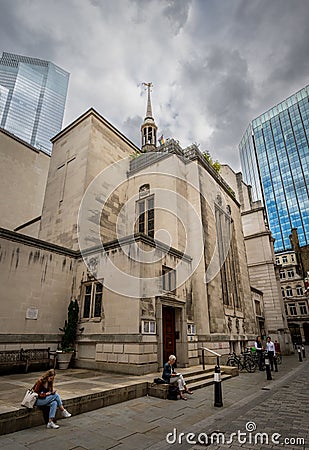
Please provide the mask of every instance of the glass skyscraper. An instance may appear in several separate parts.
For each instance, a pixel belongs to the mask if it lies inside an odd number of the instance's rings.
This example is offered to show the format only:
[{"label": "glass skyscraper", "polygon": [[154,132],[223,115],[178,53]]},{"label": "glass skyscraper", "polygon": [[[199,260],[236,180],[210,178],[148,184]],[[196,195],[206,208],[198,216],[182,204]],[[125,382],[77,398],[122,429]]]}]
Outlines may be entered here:
[{"label": "glass skyscraper", "polygon": [[253,120],[249,125],[242,138],[239,146],[241,163],[244,181],[252,186],[253,200],[262,200],[266,208],[270,229],[275,239],[275,252],[291,249],[289,237],[292,228],[297,228],[299,240],[301,246],[309,244],[309,198],[308,194],[309,180],[309,85]]},{"label": "glass skyscraper", "polygon": [[69,73],[49,61],[3,52],[0,62],[0,126],[23,140],[36,147],[50,153],[52,149],[51,138],[61,130],[66,99],[69,77]]}]

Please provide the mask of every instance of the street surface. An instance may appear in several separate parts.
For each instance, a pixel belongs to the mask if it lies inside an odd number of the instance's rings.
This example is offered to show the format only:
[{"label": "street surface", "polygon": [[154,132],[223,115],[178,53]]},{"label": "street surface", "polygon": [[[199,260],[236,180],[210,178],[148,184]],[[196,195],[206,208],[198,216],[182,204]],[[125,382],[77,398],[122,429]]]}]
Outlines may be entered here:
[{"label": "street surface", "polygon": [[[309,359],[299,362],[297,355],[285,357],[278,373],[273,373],[273,381],[267,381],[265,372],[246,373],[222,383],[223,408],[214,408],[214,387],[210,386],[196,391],[185,401],[172,401],[149,397],[144,397],[96,410],[59,421],[60,428],[56,430],[47,430],[45,426],[37,427],[2,436],[0,436],[0,448],[7,450],[101,450],[107,449],[126,450],[151,450],[174,449],[198,450],[206,448],[205,444],[208,440],[207,448],[216,449],[222,448],[267,450],[284,448],[298,450],[309,449],[309,384],[308,379]],[[223,434],[212,434],[216,431]]]}]

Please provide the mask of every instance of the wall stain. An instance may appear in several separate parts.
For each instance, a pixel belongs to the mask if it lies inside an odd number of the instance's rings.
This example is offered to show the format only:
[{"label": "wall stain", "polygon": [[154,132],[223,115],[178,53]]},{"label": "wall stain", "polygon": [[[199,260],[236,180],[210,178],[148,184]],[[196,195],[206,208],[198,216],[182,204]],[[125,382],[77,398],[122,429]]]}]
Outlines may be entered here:
[{"label": "wall stain", "polygon": [[12,266],[15,254],[15,250],[13,250],[11,258],[10,267],[11,270]]},{"label": "wall stain", "polygon": [[38,250],[39,251],[35,251],[33,258],[34,263],[36,263],[40,258],[40,251]]},{"label": "wall stain", "polygon": [[31,251],[28,258],[28,266],[30,264],[33,257],[33,255],[32,251]]},{"label": "wall stain", "polygon": [[18,247],[16,250],[16,258],[15,269],[17,269],[19,262],[19,255],[20,251]]},{"label": "wall stain", "polygon": [[48,262],[46,261],[44,270],[41,277],[41,285],[44,281],[45,283],[46,278],[47,268]]}]

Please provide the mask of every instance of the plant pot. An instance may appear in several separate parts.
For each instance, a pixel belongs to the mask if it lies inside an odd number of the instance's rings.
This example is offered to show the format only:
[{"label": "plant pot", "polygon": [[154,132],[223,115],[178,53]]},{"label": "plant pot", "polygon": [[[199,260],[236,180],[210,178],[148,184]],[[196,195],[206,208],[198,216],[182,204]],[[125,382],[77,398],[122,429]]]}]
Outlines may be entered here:
[{"label": "plant pot", "polygon": [[74,352],[57,352],[57,357],[58,367],[60,370],[64,370],[68,369],[73,353]]}]

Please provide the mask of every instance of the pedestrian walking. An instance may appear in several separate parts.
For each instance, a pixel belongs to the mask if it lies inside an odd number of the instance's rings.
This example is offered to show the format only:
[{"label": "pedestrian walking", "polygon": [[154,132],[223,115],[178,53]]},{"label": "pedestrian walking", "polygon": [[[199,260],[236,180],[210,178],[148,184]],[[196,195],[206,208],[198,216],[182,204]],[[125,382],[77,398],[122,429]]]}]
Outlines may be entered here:
[{"label": "pedestrian walking", "polygon": [[277,362],[275,357],[276,353],[275,350],[275,346],[273,342],[271,341],[271,337],[269,336],[267,337],[267,341],[266,348],[268,353],[271,369],[273,371],[275,367],[275,372],[278,372]]}]

